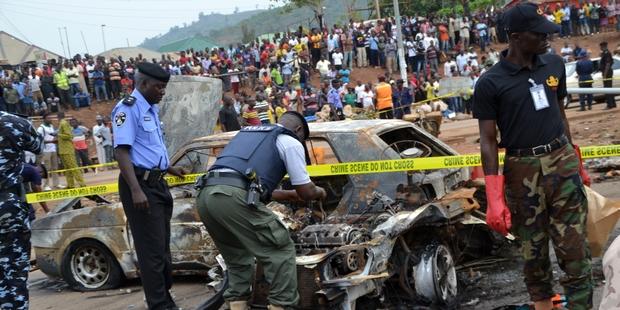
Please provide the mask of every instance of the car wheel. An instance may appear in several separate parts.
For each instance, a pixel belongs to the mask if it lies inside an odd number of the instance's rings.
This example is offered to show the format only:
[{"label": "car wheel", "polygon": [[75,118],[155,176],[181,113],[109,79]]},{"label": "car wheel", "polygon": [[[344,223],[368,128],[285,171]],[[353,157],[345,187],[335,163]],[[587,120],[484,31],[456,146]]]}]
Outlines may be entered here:
[{"label": "car wheel", "polygon": [[112,253],[102,244],[98,241],[86,239],[74,241],[65,252],[62,264],[62,274],[63,278],[74,290],[81,291],[92,291],[108,289],[118,287],[122,280],[122,274],[121,269]]},{"label": "car wheel", "polygon": [[450,251],[445,245],[439,244],[439,245],[427,247],[422,253],[419,264],[414,268],[415,280],[415,287],[417,294],[421,295],[436,304],[449,307],[454,305],[457,293],[457,278],[454,260]]}]

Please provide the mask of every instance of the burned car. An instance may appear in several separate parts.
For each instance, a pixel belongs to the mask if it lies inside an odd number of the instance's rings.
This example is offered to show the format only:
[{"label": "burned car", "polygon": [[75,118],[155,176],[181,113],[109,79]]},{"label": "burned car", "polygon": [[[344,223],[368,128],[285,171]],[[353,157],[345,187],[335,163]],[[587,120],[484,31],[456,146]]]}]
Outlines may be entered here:
[{"label": "burned car", "polygon": [[[465,168],[313,177],[313,181],[327,190],[327,199],[322,202],[285,205],[273,202],[269,206],[288,229],[296,246],[300,304],[303,309],[335,308],[350,309],[373,308],[372,305],[437,305],[449,307],[455,303],[458,289],[455,265],[462,261],[489,254],[500,241],[485,225],[483,213],[479,211],[480,189],[463,186],[469,181],[469,170]],[[33,226],[33,243],[40,268],[49,275],[62,277],[79,288],[98,289],[118,284],[117,276],[137,277],[136,255],[120,203],[101,203],[95,206],[77,208],[83,197],[57,209],[47,217],[36,221]],[[410,122],[394,120],[361,120],[310,124],[310,139],[306,142],[312,165],[352,162],[457,155],[451,148]],[[204,271],[217,266],[215,249],[193,208],[195,192],[190,184],[171,189],[175,198],[171,245],[175,270],[181,272]],[[171,158],[171,162],[197,173],[206,171],[234,135],[234,131],[196,139],[184,146]],[[265,305],[268,288],[258,266],[253,289],[252,305]],[[281,187],[290,187],[285,180]]]},{"label": "burned car", "polygon": [[[35,220],[32,225],[32,245],[35,252],[37,266],[47,275],[54,278],[62,278],[75,290],[88,291],[114,288],[121,284],[123,279],[135,278],[139,277],[136,253],[128,224],[120,200],[116,194],[105,198],[97,196],[73,198],[62,202],[45,217]],[[195,200],[190,190],[185,187],[178,187],[170,189],[174,200],[174,206],[171,222],[171,239],[170,246],[174,273],[179,274],[207,274],[210,269],[218,265],[215,259],[216,249],[208,235],[194,207]]]}]

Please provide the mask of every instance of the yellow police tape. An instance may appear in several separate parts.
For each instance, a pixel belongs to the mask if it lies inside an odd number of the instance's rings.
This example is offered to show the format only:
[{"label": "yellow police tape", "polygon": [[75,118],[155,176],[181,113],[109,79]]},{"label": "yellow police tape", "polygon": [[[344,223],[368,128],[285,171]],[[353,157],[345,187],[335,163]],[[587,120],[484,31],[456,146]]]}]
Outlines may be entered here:
[{"label": "yellow police tape", "polygon": [[[28,203],[34,203],[66,199],[70,198],[97,195],[109,194],[118,192],[118,183],[111,183],[109,184],[105,184],[89,186],[77,188],[40,192],[27,194],[26,197]],[[185,176],[182,178],[173,176],[165,177],[169,186],[174,186],[178,185],[194,183],[201,174],[191,174]]]},{"label": "yellow police tape", "polygon": [[[469,155],[445,156],[410,159],[368,161],[333,164],[312,165],[307,167],[310,176],[314,177],[338,175],[346,175],[380,173],[399,172],[417,170],[427,170],[481,166],[481,154],[471,154]],[[27,202],[33,203],[65,199],[70,198],[114,193],[118,191],[118,184],[104,184],[79,188],[33,193],[26,195]],[[608,145],[604,146],[588,146],[580,148],[583,159],[620,156],[620,145]],[[181,177],[165,177],[170,186],[194,183],[201,174],[192,174]],[[504,162],[504,154],[500,152],[499,157],[500,164]]]}]

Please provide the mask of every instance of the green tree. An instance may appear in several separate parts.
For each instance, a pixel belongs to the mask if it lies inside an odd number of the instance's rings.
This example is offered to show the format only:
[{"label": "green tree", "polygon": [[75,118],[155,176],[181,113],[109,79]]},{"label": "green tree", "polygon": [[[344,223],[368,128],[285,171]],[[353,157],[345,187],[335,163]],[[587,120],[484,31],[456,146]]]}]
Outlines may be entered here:
[{"label": "green tree", "polygon": [[296,8],[308,7],[314,12],[315,16],[319,22],[322,27],[323,25],[323,13],[324,15],[323,8],[326,0],[270,0],[275,5],[280,4],[284,4],[284,12],[289,12]]}]

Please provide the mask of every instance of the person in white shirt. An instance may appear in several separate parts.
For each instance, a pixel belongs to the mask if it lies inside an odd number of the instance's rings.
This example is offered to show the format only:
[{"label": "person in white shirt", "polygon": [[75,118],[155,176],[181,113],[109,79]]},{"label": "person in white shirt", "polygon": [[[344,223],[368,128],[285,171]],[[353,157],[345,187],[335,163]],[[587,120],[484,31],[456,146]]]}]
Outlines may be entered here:
[{"label": "person in white shirt", "polygon": [[[96,118],[97,125],[94,126],[92,130],[93,134],[93,139],[95,143],[96,147],[98,162],[99,164],[108,163],[113,161],[113,149],[112,138],[110,128],[105,126],[103,117],[101,115],[97,115]],[[99,170],[104,170],[103,168]]]},{"label": "person in white shirt", "polygon": [[336,48],[334,53],[332,53],[332,59],[334,67],[338,70],[342,69],[342,65],[344,56],[340,49],[341,48]]},{"label": "person in white shirt", "polygon": [[499,52],[497,52],[494,48],[490,48],[490,51],[488,55],[488,59],[494,64],[496,64],[498,61],[499,63]]},{"label": "person in white shirt", "polygon": [[466,65],[469,58],[468,55],[465,54],[463,50],[462,49],[456,57],[456,61],[459,72],[462,72],[465,65]]},{"label": "person in white shirt", "polygon": [[357,85],[355,88],[355,92],[357,100],[356,101],[358,105],[358,107],[362,107],[363,106],[362,101],[362,93],[365,89],[365,85],[360,81],[358,79],[357,84]]},{"label": "person in white shirt", "polygon": [[[445,64],[444,62],[444,77],[450,77],[454,76],[453,72],[456,71],[456,72],[458,76],[458,70],[456,70],[457,66],[457,64],[454,58],[450,57],[449,62],[448,60]],[[454,71],[453,70],[454,67]]]},{"label": "person in white shirt", "polygon": [[471,62],[471,66],[479,67],[478,59],[478,56],[473,47],[470,47],[469,52],[466,54],[468,58]]},{"label": "person in white shirt", "polygon": [[570,60],[570,58],[573,53],[573,49],[570,47],[568,42],[565,42],[564,47],[561,48],[561,55],[565,63],[569,62]]},{"label": "person in white shirt", "polygon": [[317,62],[315,69],[319,71],[321,79],[321,83],[325,81],[329,80],[328,73],[329,75],[330,69],[330,62],[326,60],[324,56],[321,56],[320,61]]},{"label": "person in white shirt", "polygon": [[[56,136],[57,132],[51,121],[51,114],[45,114],[43,117],[43,122],[37,129],[38,134],[43,137],[42,161],[47,170],[50,171],[58,170],[57,142],[57,138]],[[45,190],[50,190],[53,188],[59,188],[58,175],[57,173],[51,173],[52,179],[51,187],[50,188],[49,173],[43,184]]]},{"label": "person in white shirt", "polygon": [[375,109],[373,101],[374,95],[373,91],[371,89],[368,85],[364,85],[364,90],[361,94],[363,108],[368,111],[372,111]]}]

